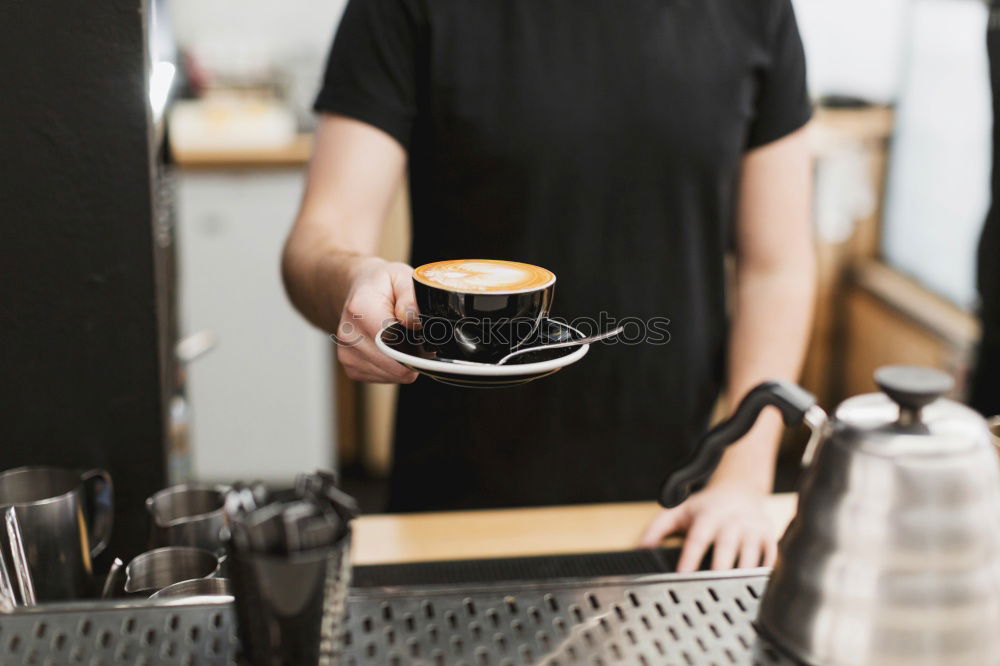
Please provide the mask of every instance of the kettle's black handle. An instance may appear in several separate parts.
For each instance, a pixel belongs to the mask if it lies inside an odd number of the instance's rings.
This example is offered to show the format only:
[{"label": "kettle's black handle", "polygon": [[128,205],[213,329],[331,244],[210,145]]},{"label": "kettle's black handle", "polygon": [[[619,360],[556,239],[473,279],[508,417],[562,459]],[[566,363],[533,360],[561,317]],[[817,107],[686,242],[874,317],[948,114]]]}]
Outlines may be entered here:
[{"label": "kettle's black handle", "polygon": [[697,448],[684,466],[669,475],[663,483],[659,499],[661,505],[668,508],[678,506],[697,488],[705,483],[720,461],[726,447],[742,438],[754,425],[761,411],[768,406],[779,408],[786,426],[796,425],[801,423],[807,411],[815,405],[816,400],[811,394],[795,384],[777,379],[762,383],[750,391],[743,399],[732,416],[714,427],[703,436]]}]

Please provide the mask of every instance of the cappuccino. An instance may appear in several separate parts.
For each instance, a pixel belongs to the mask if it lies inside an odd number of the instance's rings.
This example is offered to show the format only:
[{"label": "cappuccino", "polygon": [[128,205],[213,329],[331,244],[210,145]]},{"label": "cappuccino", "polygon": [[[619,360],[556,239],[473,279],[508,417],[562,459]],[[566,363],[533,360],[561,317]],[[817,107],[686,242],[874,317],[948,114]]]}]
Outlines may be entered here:
[{"label": "cappuccino", "polygon": [[429,286],[447,290],[468,293],[513,293],[536,290],[546,287],[555,282],[555,275],[546,269],[526,263],[500,260],[474,259],[464,259],[435,262],[418,267],[414,272],[414,279]]}]

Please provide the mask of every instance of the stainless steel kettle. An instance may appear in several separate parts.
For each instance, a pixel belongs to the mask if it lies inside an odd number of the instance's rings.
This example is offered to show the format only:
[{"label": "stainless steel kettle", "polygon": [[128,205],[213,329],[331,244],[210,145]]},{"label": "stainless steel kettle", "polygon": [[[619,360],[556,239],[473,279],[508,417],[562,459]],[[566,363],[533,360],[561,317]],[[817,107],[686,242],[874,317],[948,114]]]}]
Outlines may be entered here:
[{"label": "stainless steel kettle", "polygon": [[801,483],[797,514],[780,542],[779,557],[757,615],[757,630],[797,659],[815,666],[979,666],[1000,664],[1000,464],[985,421],[971,409],[941,397],[953,386],[949,375],[926,368],[895,366],[877,370],[875,380],[882,392],[847,399],[829,419],[807,392],[792,384],[768,381],[749,393],[731,418],[708,432],[691,462],[665,480],[660,503],[674,507],[709,476],[725,449],[749,430],[763,407],[778,406],[787,425],[805,421],[814,432],[803,461],[808,465]]}]

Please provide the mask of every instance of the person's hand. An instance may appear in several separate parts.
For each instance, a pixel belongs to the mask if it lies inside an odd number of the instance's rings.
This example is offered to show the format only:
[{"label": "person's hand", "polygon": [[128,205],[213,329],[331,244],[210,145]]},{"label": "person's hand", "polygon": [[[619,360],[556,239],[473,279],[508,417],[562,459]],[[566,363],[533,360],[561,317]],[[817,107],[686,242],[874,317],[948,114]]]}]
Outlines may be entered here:
[{"label": "person's hand", "polygon": [[358,381],[384,383],[412,383],[417,377],[417,373],[384,355],[376,346],[374,340],[383,327],[396,319],[411,327],[418,323],[416,303],[411,280],[412,268],[404,263],[391,263],[381,259],[373,258],[365,260],[357,269],[348,292],[337,330],[338,358],[350,378]]},{"label": "person's hand", "polygon": [[677,532],[685,532],[686,536],[677,570],[681,572],[697,571],[709,547],[713,547],[711,569],[747,568],[761,566],[773,566],[777,551],[773,530],[765,510],[765,494],[733,485],[721,483],[715,486],[711,484],[675,508],[663,510],[650,522],[640,541],[641,547],[657,547],[667,535]]}]

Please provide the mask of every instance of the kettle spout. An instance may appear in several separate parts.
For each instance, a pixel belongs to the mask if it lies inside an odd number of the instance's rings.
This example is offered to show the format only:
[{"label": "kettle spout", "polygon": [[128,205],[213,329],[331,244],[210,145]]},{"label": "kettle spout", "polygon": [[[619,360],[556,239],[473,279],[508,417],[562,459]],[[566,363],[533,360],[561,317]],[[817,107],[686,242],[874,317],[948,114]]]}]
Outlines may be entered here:
[{"label": "kettle spout", "polygon": [[807,467],[811,464],[824,433],[825,427],[828,421],[828,416],[826,412],[817,405],[813,405],[804,413],[803,422],[810,428],[810,437],[804,450],[801,463],[803,467]]}]

